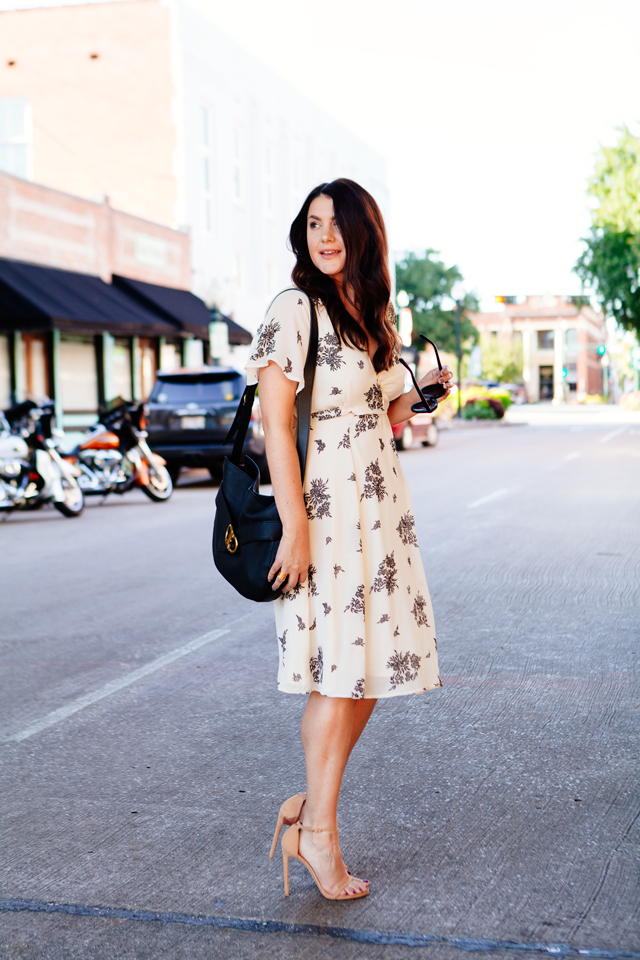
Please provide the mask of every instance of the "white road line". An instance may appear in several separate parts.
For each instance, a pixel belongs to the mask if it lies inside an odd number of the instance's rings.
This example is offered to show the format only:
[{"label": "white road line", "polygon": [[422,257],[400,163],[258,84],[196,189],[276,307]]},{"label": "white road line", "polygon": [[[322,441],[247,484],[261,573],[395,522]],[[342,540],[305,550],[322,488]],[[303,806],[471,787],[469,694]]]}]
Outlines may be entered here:
[{"label": "white road line", "polygon": [[627,426],[622,426],[612,431],[600,439],[598,443],[604,443],[625,432],[630,428]]},{"label": "white road line", "polygon": [[564,458],[564,462],[568,462],[573,460],[579,457],[581,452],[577,451],[573,451],[565,456]]},{"label": "white road line", "polygon": [[209,632],[172,651],[153,660],[139,668],[124,675],[87,694],[72,701],[15,733],[3,737],[1,741],[5,743],[22,741],[63,720],[83,709],[155,672],[228,633],[229,628]]},{"label": "white road line", "polygon": [[467,508],[470,509],[478,507],[494,500],[510,492],[510,488],[502,488],[496,491],[468,504]]}]

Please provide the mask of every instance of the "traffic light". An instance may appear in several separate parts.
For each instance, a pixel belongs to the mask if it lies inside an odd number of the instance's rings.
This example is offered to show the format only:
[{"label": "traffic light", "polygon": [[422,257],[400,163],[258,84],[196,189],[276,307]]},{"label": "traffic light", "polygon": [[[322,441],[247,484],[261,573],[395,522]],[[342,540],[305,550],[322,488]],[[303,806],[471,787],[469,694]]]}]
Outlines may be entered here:
[{"label": "traffic light", "polygon": [[600,356],[604,355],[606,351],[606,346],[602,344],[598,346],[597,351]]},{"label": "traffic light", "polygon": [[495,298],[495,303],[506,304],[516,304],[516,296],[496,295]]},{"label": "traffic light", "polygon": [[568,372],[567,368],[563,368],[562,373],[563,378],[565,378],[568,376]]}]

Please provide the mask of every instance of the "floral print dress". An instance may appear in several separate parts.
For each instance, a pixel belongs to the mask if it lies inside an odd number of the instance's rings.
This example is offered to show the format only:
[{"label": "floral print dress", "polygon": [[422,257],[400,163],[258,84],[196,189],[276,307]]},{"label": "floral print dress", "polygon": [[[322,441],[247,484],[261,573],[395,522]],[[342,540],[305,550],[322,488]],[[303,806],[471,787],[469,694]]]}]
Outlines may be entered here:
[{"label": "floral print dress", "polygon": [[[441,686],[432,608],[418,545],[410,492],[398,458],[387,413],[389,403],[404,391],[404,368],[397,362],[388,370],[377,374],[367,353],[340,343],[324,305],[317,309],[319,336],[308,455],[303,489],[310,531],[310,565],[306,582],[274,602],[279,656],[278,689],[290,693],[308,693],[314,690],[331,697],[380,698],[421,692]],[[259,369],[274,360],[301,391],[310,327],[309,298],[292,288],[275,297],[252,344],[247,371],[249,383],[256,383]]]}]

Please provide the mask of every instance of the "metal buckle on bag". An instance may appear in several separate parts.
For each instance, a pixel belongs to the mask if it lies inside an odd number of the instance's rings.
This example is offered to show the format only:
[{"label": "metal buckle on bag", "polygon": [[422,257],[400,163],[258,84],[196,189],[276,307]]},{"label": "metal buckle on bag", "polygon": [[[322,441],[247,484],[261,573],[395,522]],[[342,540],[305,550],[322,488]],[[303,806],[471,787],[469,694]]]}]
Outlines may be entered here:
[{"label": "metal buckle on bag", "polygon": [[225,533],[225,545],[229,553],[235,553],[238,548],[238,541],[234,532],[233,528],[231,524],[229,524]]}]

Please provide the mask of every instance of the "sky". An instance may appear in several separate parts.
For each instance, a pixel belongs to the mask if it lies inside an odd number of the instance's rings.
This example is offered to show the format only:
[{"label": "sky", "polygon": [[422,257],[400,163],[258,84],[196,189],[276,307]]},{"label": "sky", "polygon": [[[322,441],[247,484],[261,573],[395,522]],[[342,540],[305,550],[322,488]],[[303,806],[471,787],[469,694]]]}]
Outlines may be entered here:
[{"label": "sky", "polygon": [[[189,0],[224,32],[381,153],[386,160],[391,199],[389,231],[393,251],[436,249],[448,265],[457,264],[465,279],[465,287],[478,293],[486,310],[496,294],[577,293],[581,288],[572,270],[590,223],[586,186],[599,145],[615,143],[617,127],[625,122],[635,133],[640,132],[640,0],[440,0],[341,0],[336,6],[301,0]],[[27,0],[0,0],[0,9],[57,4]]]}]

